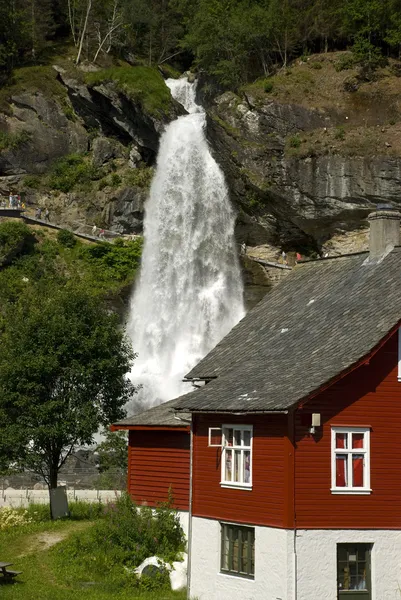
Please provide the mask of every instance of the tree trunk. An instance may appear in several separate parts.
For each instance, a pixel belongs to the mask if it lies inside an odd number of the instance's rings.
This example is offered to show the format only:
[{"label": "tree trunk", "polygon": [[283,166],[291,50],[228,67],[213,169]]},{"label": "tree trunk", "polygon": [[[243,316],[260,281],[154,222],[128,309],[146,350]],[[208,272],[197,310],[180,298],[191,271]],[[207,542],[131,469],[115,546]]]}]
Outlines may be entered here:
[{"label": "tree trunk", "polygon": [[86,31],[88,23],[89,15],[91,8],[92,4],[92,0],[88,0],[87,8],[84,25],[81,34],[81,36],[79,44],[79,48],[76,60],[76,64],[78,64],[79,63],[82,51],[83,43],[86,33]]}]

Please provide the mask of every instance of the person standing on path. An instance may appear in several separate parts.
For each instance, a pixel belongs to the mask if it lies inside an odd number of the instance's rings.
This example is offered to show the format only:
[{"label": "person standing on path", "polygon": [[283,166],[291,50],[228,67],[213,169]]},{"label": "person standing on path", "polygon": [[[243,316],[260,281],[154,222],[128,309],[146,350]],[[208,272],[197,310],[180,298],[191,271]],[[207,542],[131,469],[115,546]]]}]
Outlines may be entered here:
[{"label": "person standing on path", "polygon": [[45,221],[50,222],[50,214],[48,208],[46,208],[45,211],[44,217]]}]

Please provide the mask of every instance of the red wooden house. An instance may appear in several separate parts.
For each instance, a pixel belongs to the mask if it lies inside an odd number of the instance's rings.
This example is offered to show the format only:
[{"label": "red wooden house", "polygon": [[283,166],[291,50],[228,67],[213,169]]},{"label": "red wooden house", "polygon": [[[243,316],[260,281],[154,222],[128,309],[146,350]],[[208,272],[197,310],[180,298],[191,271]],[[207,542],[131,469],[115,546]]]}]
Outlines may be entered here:
[{"label": "red wooden house", "polygon": [[[206,383],[200,389],[151,411],[131,420],[155,419],[152,425],[132,425],[130,448],[130,491],[136,498],[153,503],[169,482],[188,494],[180,508],[189,506],[189,594],[203,600],[387,600],[401,598],[401,374],[399,327],[401,323],[401,279],[400,214],[385,210],[371,214],[371,252],[302,263],[236,326],[188,375],[188,380]],[[178,481],[175,461],[164,461],[168,469],[161,471],[162,458],[171,455],[166,430],[177,448],[179,436],[186,436],[187,444],[179,458],[184,478]],[[179,427],[192,414],[190,432]]]}]

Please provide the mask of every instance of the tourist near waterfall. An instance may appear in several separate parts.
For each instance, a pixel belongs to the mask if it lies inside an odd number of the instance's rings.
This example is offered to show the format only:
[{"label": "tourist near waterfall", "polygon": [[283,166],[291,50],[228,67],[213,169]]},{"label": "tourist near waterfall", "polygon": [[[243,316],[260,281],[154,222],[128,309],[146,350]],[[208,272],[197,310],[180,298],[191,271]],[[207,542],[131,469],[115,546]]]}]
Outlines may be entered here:
[{"label": "tourist near waterfall", "polygon": [[131,408],[137,411],[173,398],[193,388],[181,381],[183,377],[244,315],[242,282],[234,236],[234,216],[223,174],[210,153],[205,135],[205,113],[195,100],[195,85],[183,78],[166,80],[174,98],[183,105],[189,114],[178,118],[168,126],[161,139],[156,169],[145,211],[144,234],[145,241],[140,277],[132,298],[127,328],[138,356],[131,374],[133,382],[142,386]]}]

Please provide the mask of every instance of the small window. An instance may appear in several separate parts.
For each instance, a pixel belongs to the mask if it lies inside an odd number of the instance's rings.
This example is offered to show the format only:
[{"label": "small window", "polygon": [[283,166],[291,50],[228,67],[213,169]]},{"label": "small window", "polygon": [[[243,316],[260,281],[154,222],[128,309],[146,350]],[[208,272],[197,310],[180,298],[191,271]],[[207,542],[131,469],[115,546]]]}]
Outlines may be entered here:
[{"label": "small window", "polygon": [[255,531],[253,527],[246,527],[222,523],[221,526],[221,572],[254,579],[255,543]]},{"label": "small window", "polygon": [[356,428],[332,427],[332,484],[331,491],[334,493],[370,493],[370,430],[366,428]]},{"label": "small window", "polygon": [[350,600],[357,597],[360,600],[371,600],[371,558],[372,544],[360,544],[337,544],[337,568],[338,600]]},{"label": "small window", "polygon": [[221,484],[236,487],[252,487],[252,427],[253,426],[227,425],[222,426],[222,465]]}]

